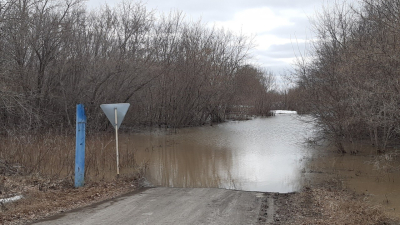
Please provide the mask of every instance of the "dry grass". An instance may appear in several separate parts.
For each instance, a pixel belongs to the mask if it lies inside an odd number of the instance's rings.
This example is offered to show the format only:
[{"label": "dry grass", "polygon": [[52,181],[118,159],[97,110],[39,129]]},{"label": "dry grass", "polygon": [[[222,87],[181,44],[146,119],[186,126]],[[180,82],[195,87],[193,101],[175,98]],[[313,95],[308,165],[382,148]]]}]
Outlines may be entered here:
[{"label": "dry grass", "polygon": [[92,182],[79,189],[73,188],[72,185],[61,180],[52,182],[42,178],[34,176],[23,176],[16,175],[6,177],[2,176],[3,184],[13,195],[22,194],[23,198],[17,201],[5,204],[1,204],[0,211],[0,224],[24,224],[46,217],[76,208],[85,206],[125,194],[137,189],[140,184],[141,176],[133,177],[122,177],[112,182]]},{"label": "dry grass", "polygon": [[299,221],[303,224],[377,224],[395,224],[384,212],[379,206],[372,206],[367,203],[363,202],[361,198],[349,193],[345,191],[333,191],[332,189],[320,188],[315,188],[303,191],[300,198],[309,199],[314,217],[304,217]]},{"label": "dry grass", "polygon": [[[56,135],[48,133],[41,135],[11,135],[6,138],[0,138],[2,144],[0,150],[0,159],[12,165],[15,170],[21,174],[39,174],[44,177],[54,180],[61,179],[73,181],[75,161],[75,135]],[[86,141],[85,174],[85,181],[113,180],[116,175],[116,163],[115,140],[112,134],[97,134],[87,136]],[[134,149],[127,146],[120,148],[120,164],[121,174],[126,175],[134,175],[139,172],[139,166],[136,164],[134,156]]]},{"label": "dry grass", "polygon": [[366,225],[371,224],[399,224],[400,222],[388,215],[381,206],[374,206],[367,202],[367,197],[353,193],[346,189],[342,189],[341,184],[338,180],[330,179],[323,185],[305,187],[300,193],[286,194],[277,197],[276,203],[278,207],[275,217],[276,224],[338,224],[357,225],[361,224]]},{"label": "dry grass", "polygon": [[0,137],[1,144],[0,151],[0,198],[5,198],[22,195],[22,199],[13,203],[0,204],[0,224],[23,224],[30,221],[64,211],[89,204],[123,194],[133,190],[139,185],[146,165],[137,165],[134,156],[134,149],[128,145],[120,147],[120,178],[116,180],[116,164],[114,135],[106,134],[89,135],[86,139],[85,178],[85,187],[77,189],[74,188],[75,144],[75,135],[56,135],[49,133],[41,135],[10,135],[6,138]]}]

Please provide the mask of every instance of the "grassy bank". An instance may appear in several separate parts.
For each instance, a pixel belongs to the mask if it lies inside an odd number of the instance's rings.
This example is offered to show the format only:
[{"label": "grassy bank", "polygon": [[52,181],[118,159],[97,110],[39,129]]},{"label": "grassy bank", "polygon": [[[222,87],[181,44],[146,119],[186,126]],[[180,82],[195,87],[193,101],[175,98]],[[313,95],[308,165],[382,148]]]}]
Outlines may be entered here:
[{"label": "grassy bank", "polygon": [[[0,151],[0,158],[3,162],[5,170],[6,165],[10,165],[4,172],[5,176],[7,173],[25,175],[37,174],[48,179],[55,180],[63,179],[69,182],[73,181],[75,161],[75,136],[66,134],[64,135],[55,135],[49,132],[41,135],[32,134],[20,135],[10,135],[7,137],[0,137],[2,144]],[[99,133],[86,136],[85,177],[85,181],[96,181],[111,180],[115,178],[116,174],[116,164],[115,141],[113,134],[105,133]],[[140,172],[140,168],[144,168],[144,164],[137,164],[134,155],[134,148],[130,146],[125,145],[119,147],[120,157],[120,167],[122,175],[134,175]]]},{"label": "grassy bank", "polygon": [[6,137],[1,137],[0,162],[0,199],[5,199],[16,196],[22,196],[22,199],[14,202],[0,203],[0,224],[23,224],[44,217],[107,199],[132,191],[139,187],[145,167],[145,163],[139,164],[135,162],[134,149],[130,146],[124,145],[120,147],[120,161],[121,175],[117,180],[116,175],[115,141],[112,134],[104,134],[88,135],[86,139],[85,180],[85,186],[78,189],[74,188],[75,144],[75,137],[71,135],[55,135],[50,132],[42,135],[27,134],[23,135],[10,135]]},{"label": "grassy bank", "polygon": [[74,188],[72,184],[63,180],[55,180],[51,181],[42,177],[31,175],[26,176],[18,175],[11,176],[0,176],[2,192],[1,197],[6,197],[7,195],[22,196],[20,200],[3,204],[1,204],[0,213],[0,224],[27,224],[38,220],[44,218],[77,208],[93,204],[101,201],[110,199],[133,191],[137,189],[141,186],[141,176],[127,177],[122,177],[113,181],[105,182],[90,182],[81,188]]},{"label": "grassy bank", "polygon": [[368,224],[400,224],[399,220],[388,215],[381,206],[372,205],[365,200],[366,196],[357,194],[341,187],[341,181],[337,180],[331,180],[322,185],[310,186],[303,188],[301,192],[297,193],[285,194],[276,198],[275,203],[278,209],[274,217],[276,224],[345,224],[349,225]]}]

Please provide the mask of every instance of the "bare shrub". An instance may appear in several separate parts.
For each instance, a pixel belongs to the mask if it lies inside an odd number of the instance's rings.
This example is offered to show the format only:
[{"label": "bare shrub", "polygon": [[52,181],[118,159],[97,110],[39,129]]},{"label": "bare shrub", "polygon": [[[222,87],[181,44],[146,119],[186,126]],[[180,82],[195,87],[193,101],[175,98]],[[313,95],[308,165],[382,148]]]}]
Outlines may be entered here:
[{"label": "bare shrub", "polygon": [[371,1],[366,0],[360,2],[358,8],[346,2],[336,2],[319,14],[314,21],[315,33],[318,41],[313,42],[308,58],[299,59],[296,70],[297,83],[305,105],[304,110],[317,118],[317,124],[327,139],[335,143],[339,152],[347,152],[343,147],[343,143],[369,139],[379,153],[384,151],[390,143],[396,142],[399,135],[399,113],[398,106],[400,101],[399,94],[399,61],[397,56],[398,44],[397,35],[399,26],[397,17],[399,10],[398,1],[394,0]]}]

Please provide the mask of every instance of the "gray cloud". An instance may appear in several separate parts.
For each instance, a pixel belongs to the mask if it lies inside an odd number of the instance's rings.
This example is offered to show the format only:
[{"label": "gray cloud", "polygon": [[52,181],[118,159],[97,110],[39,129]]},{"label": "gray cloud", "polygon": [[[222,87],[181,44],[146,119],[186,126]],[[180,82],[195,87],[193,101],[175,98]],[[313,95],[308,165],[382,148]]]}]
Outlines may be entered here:
[{"label": "gray cloud", "polygon": [[301,0],[297,1],[289,0],[267,0],[269,1],[261,0],[189,0],[191,1],[183,0],[171,0],[167,1],[163,0],[148,0],[144,2],[153,8],[157,8],[160,10],[168,10],[172,8],[179,9],[188,12],[193,12],[213,10],[223,14],[229,12],[235,11],[239,11],[250,8],[268,7],[284,9],[298,9],[312,7],[316,5],[321,5],[321,0]]},{"label": "gray cloud", "polygon": [[282,59],[287,59],[295,57],[296,55],[303,54],[306,49],[306,47],[304,43],[300,43],[298,44],[294,42],[290,43],[281,45],[271,45],[271,46],[268,50],[264,51],[260,50],[255,50],[255,54],[266,58],[279,60]]},{"label": "gray cloud", "polygon": [[[159,11],[168,12],[172,10],[178,10],[183,12],[193,19],[203,18],[203,20],[207,22],[220,21],[225,21],[233,18],[235,13],[241,11],[248,9],[266,7],[276,9],[274,10],[291,9],[298,10],[304,13],[311,13],[316,9],[320,8],[323,3],[319,0],[302,0],[298,1],[288,0],[267,0],[269,1],[261,0],[192,0],[188,1],[184,0],[171,0],[167,1],[163,0],[147,0],[145,2],[148,7]],[[115,0],[107,0],[110,1],[117,1]]]},{"label": "gray cloud", "polygon": [[305,40],[306,39],[310,39],[311,35],[310,29],[311,27],[308,18],[304,17],[297,17],[293,19],[292,18],[293,25],[283,26],[276,28],[273,29],[265,33],[260,33],[263,34],[271,34],[276,36],[280,38],[289,38],[294,40],[297,39],[301,39]]}]

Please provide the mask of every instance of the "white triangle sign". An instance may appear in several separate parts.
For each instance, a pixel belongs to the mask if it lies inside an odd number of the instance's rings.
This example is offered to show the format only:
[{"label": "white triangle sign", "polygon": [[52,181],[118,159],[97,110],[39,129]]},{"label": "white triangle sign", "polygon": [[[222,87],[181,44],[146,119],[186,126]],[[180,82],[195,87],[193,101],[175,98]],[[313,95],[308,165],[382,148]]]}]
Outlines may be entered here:
[{"label": "white triangle sign", "polygon": [[130,106],[130,104],[128,103],[117,103],[115,104],[101,104],[100,106],[103,111],[115,129],[116,122],[115,117],[117,114],[117,129],[119,129],[124,118]]}]

